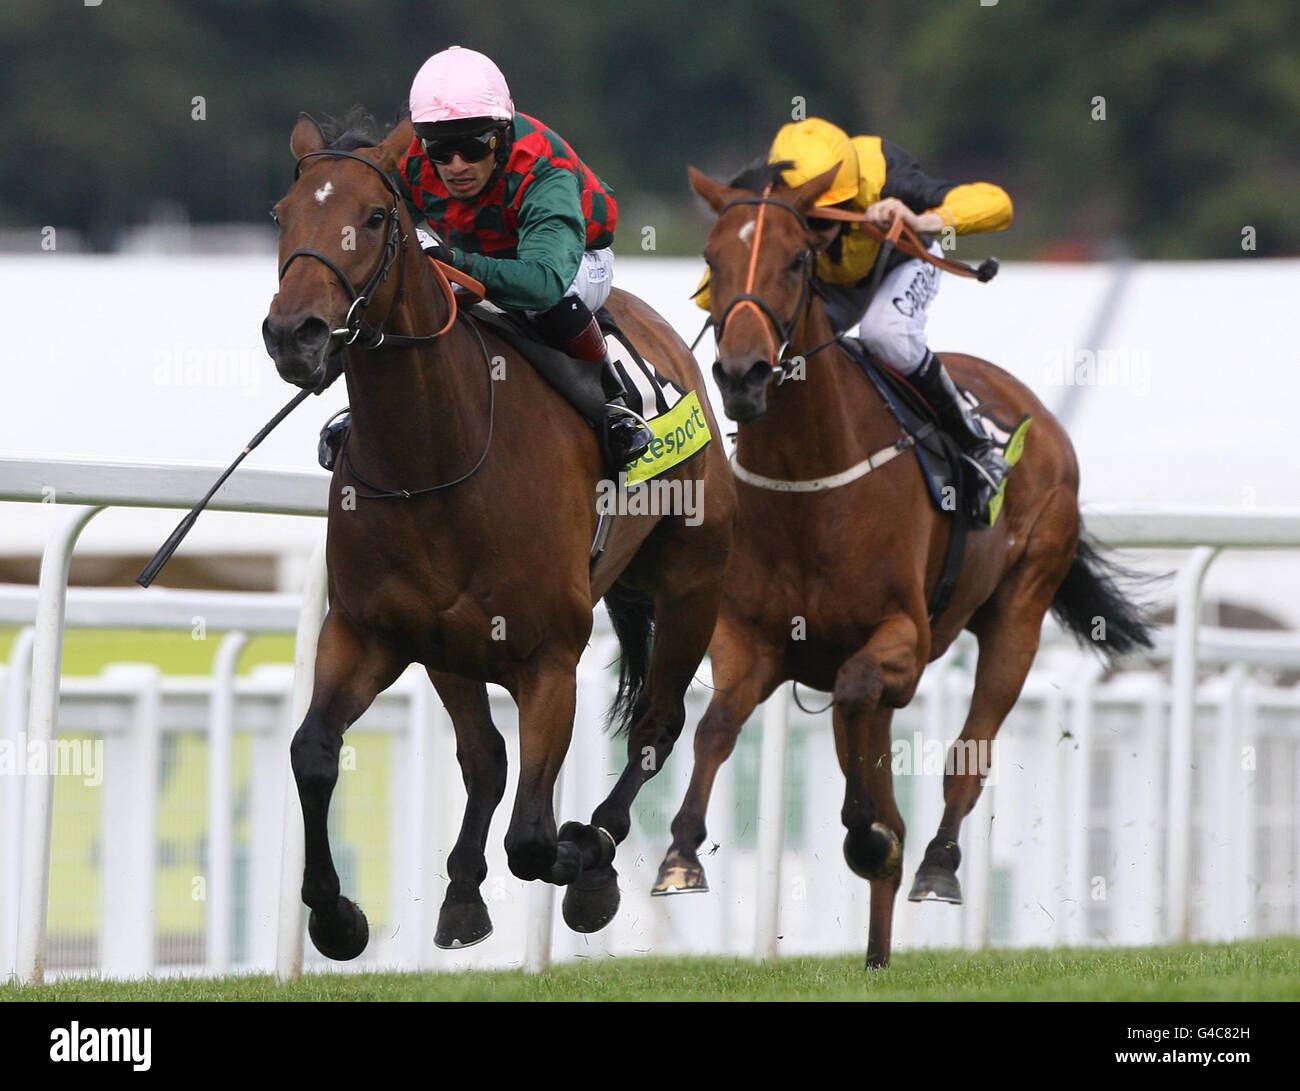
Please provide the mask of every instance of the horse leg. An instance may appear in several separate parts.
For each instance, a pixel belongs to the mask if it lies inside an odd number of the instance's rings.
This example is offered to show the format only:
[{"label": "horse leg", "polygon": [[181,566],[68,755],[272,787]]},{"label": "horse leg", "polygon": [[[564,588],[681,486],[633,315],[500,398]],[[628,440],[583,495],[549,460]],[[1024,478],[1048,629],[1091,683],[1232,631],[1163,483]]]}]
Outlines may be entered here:
[{"label": "horse leg", "polygon": [[992,740],[1018,698],[1038,649],[1042,621],[1065,571],[1054,564],[1049,568],[1028,564],[1028,555],[976,616],[970,627],[977,635],[979,649],[973,695],[961,735],[950,750],[944,776],[945,809],[935,836],[929,843],[908,897],[912,901],[934,900],[961,905],[962,895],[956,872],[961,860],[958,839],[962,819],[974,808],[989,770]]},{"label": "horse leg", "polygon": [[434,944],[443,949],[460,949],[480,942],[492,934],[492,923],[479,889],[487,874],[485,851],[491,818],[505,791],[507,759],[504,741],[492,720],[485,684],[430,669],[429,676],[450,715],[456,735],[457,756],[467,793],[466,807],[458,838],[447,862],[449,883],[437,922]]},{"label": "horse leg", "polygon": [[338,610],[330,610],[323,624],[316,658],[314,690],[307,715],[294,736],[290,749],[291,763],[301,803],[305,836],[305,864],[301,899],[310,908],[309,935],[320,953],[336,961],[357,958],[368,942],[368,924],[359,906],[342,896],[329,845],[327,823],[329,803],[338,777],[338,763],[343,733],[405,668],[406,660],[376,638],[367,638],[350,624]]},{"label": "horse leg", "polygon": [[[854,861],[872,855],[871,837],[884,836],[887,848],[884,865],[863,876],[870,881],[870,912],[867,968],[883,968],[889,961],[894,903],[901,883],[901,861],[905,836],[905,827],[895,799],[891,762],[891,726],[894,709],[881,705],[869,720],[865,747],[867,788],[874,807],[874,818],[864,843],[861,826],[846,835],[845,857],[851,869],[856,870]],[[847,781],[848,767],[846,729],[837,707],[833,714],[838,756]],[[852,851],[849,846],[850,838],[856,841]]]},{"label": "horse leg", "polygon": [[576,703],[576,660],[560,661],[552,659],[526,666],[518,682],[520,773],[511,820],[504,841],[511,872],[524,881],[539,879],[566,886],[582,871],[584,852],[599,852],[599,847],[558,840],[554,812],[554,787],[571,739]]},{"label": "horse leg", "polygon": [[[655,639],[648,678],[628,735],[628,762],[610,794],[593,812],[590,827],[568,822],[560,831],[560,840],[591,838],[601,831],[617,846],[626,839],[631,826],[630,808],[642,786],[662,769],[680,734],[685,720],[685,694],[709,645],[721,589],[719,580],[705,585],[658,593],[655,598]],[[586,868],[568,888],[563,904],[563,916],[570,928],[580,932],[596,932],[612,920],[619,903],[617,877],[611,860]]]},{"label": "horse leg", "polygon": [[901,866],[905,829],[894,798],[890,757],[892,710],[910,700],[919,677],[918,630],[910,616],[898,615],[880,624],[865,647],[840,666],[835,683],[833,720],[839,760],[845,775],[846,791],[841,817],[846,830],[843,853],[850,870],[871,882],[870,924],[866,966],[879,969],[889,963],[894,901],[901,881]]},{"label": "horse leg", "polygon": [[770,694],[780,680],[777,659],[758,634],[737,630],[721,619],[710,646],[716,693],[696,729],[694,745],[695,761],[690,784],[671,826],[673,841],[661,865],[651,894],[658,895],[708,891],[707,879],[697,854],[707,835],[705,819],[712,788],[720,767],[731,754],[742,727],[757,705]]}]

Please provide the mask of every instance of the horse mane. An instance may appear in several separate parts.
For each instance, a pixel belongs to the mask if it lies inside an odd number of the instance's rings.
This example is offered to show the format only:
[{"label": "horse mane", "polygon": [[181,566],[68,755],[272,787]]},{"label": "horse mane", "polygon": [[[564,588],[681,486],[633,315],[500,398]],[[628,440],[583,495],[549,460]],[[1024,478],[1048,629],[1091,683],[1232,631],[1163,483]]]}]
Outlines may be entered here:
[{"label": "horse mane", "polygon": [[358,105],[354,105],[340,119],[328,116],[319,124],[326,141],[328,150],[353,151],[359,148],[369,148],[377,146],[379,138],[376,134],[376,122],[373,116]]},{"label": "horse mane", "polygon": [[748,164],[730,180],[729,185],[733,188],[746,190],[760,195],[770,184],[774,190],[787,188],[781,177],[781,173],[796,166],[792,160],[784,160],[773,163],[767,162],[765,158],[759,157]]}]

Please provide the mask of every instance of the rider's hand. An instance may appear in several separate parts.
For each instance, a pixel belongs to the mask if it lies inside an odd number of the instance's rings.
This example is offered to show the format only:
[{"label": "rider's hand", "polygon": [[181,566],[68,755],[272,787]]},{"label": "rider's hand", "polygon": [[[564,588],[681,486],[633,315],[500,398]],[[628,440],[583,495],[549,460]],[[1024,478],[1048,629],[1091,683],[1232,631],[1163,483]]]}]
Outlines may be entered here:
[{"label": "rider's hand", "polygon": [[431,246],[423,248],[423,252],[429,257],[437,260],[447,265],[455,266],[454,253],[452,248],[441,243],[438,243]]},{"label": "rider's hand", "polygon": [[946,222],[942,216],[935,212],[928,212],[918,215],[899,199],[891,197],[876,202],[865,209],[865,213],[870,223],[882,230],[888,230],[895,218],[901,218],[905,226],[918,233],[931,233],[941,230]]}]

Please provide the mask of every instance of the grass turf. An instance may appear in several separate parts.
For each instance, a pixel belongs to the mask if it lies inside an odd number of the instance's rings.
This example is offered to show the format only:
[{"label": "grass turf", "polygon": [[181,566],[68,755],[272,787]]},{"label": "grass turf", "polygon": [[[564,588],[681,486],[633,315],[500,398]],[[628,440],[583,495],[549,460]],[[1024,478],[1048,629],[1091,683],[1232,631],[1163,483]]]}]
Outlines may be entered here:
[{"label": "grass turf", "polygon": [[1213,945],[1102,950],[1084,949],[1005,951],[975,953],[929,951],[900,954],[887,972],[864,972],[861,957],[793,958],[762,964],[727,958],[630,958],[563,964],[538,977],[516,972],[309,974],[293,984],[280,984],[265,976],[130,981],[68,980],[37,988],[0,987],[0,999],[66,1001],[526,1001],[767,1000],[868,1001],[985,1000],[1002,1001],[1217,1001],[1300,1000],[1300,938]]}]

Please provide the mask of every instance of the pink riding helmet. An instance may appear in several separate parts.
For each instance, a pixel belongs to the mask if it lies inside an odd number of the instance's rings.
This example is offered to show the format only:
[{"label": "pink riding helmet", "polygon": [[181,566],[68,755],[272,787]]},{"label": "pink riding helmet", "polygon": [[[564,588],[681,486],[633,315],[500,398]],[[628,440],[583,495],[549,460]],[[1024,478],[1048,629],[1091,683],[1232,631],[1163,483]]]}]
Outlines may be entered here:
[{"label": "pink riding helmet", "polygon": [[514,117],[513,101],[505,78],[495,63],[482,53],[458,46],[453,46],[430,57],[418,71],[412,85],[409,102],[412,123],[432,123],[484,117],[507,121]]}]

